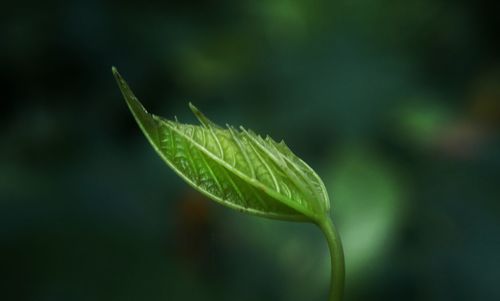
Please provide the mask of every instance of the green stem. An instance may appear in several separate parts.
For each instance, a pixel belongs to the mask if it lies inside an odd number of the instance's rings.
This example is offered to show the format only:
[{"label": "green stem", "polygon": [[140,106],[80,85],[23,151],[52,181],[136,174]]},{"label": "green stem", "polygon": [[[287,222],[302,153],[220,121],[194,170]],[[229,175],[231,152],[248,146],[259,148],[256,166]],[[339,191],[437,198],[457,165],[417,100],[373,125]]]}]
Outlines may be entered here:
[{"label": "green stem", "polygon": [[339,234],[334,225],[329,217],[325,217],[322,221],[318,223],[319,226],[323,232],[327,240],[329,248],[331,261],[331,273],[330,290],[329,301],[341,301],[343,297],[345,277],[345,267],[343,250],[342,245]]}]

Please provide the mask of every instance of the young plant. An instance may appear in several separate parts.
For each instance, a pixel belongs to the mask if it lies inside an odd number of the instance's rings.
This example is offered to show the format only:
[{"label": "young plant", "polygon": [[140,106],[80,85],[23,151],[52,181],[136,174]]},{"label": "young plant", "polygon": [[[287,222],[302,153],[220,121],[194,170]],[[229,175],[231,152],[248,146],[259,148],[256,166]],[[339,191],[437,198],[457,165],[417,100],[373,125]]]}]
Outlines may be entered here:
[{"label": "young plant", "polygon": [[212,122],[190,103],[189,107],[202,125],[183,124],[148,113],[135,96],[114,66],[112,70],[127,104],[139,126],[160,157],[183,179],[194,188],[211,199],[225,206],[247,213],[274,219],[315,223],[322,230],[328,243],[331,257],[331,272],[330,301],[342,301],[344,285],[344,262],[342,246],[339,235],[329,216],[330,204],[327,192],[321,179],[308,165],[294,154],[283,141],[278,143],[268,136],[265,139],[251,131],[241,127],[237,129],[229,125],[221,127]]}]

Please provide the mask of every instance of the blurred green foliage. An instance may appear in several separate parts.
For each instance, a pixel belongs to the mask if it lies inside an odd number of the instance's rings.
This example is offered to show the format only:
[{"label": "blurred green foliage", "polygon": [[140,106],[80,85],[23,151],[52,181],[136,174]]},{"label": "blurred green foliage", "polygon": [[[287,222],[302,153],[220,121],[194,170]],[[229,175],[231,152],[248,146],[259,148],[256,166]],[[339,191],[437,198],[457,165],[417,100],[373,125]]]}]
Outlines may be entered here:
[{"label": "blurred green foliage", "polygon": [[122,100],[109,69],[111,65],[117,66],[146,106],[163,117],[177,115],[181,121],[195,122],[186,109],[187,100],[194,102],[217,122],[244,125],[285,141],[328,182],[334,213],[346,241],[348,300],[499,300],[500,256],[500,43],[499,3],[495,1],[419,1],[414,3],[387,1],[316,1],[294,0],[243,1],[43,1],[20,1],[3,3],[0,21],[0,81],[2,88],[0,120],[0,246],[3,280],[0,298],[6,300],[326,300],[328,275],[327,249],[317,229],[282,222],[250,219],[203,201],[162,164],[141,135]]}]

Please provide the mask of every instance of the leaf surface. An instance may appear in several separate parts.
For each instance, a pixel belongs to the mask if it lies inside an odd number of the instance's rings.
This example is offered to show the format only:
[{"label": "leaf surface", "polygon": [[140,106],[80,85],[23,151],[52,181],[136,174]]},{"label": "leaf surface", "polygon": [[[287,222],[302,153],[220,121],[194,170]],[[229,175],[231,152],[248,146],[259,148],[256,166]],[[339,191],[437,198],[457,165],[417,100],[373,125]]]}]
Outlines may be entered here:
[{"label": "leaf surface", "polygon": [[135,96],[117,70],[113,67],[113,72],[123,95],[135,119],[155,150],[166,163],[180,176],[193,187],[212,199],[224,205],[243,212],[277,219],[311,221],[318,221],[324,218],[330,207],[327,193],[323,183],[316,173],[290,150],[283,141],[279,143],[268,136],[264,138],[242,127],[238,129],[228,125],[221,127],[211,121],[190,103],[189,106],[202,125],[193,125],[165,119],[147,112]]}]

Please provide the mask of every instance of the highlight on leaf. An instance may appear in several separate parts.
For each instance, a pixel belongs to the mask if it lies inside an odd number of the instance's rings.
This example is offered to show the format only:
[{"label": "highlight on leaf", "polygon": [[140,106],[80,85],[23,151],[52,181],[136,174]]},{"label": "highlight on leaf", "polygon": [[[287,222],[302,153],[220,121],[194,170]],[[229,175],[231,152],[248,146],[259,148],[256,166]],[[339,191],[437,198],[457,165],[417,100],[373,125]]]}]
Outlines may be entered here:
[{"label": "highlight on leaf", "polygon": [[322,220],[330,207],[328,196],[323,183],[317,174],[304,162],[294,154],[283,141],[278,143],[268,136],[264,138],[250,130],[241,127],[237,129],[229,125],[222,127],[211,121],[190,102],[189,107],[202,125],[185,124],[167,119],[148,113],[132,92],[128,85],[114,67],[113,72],[127,104],[143,132],[162,159],[182,178],[193,187],[216,202],[231,208],[248,213],[277,219],[318,222]]}]

